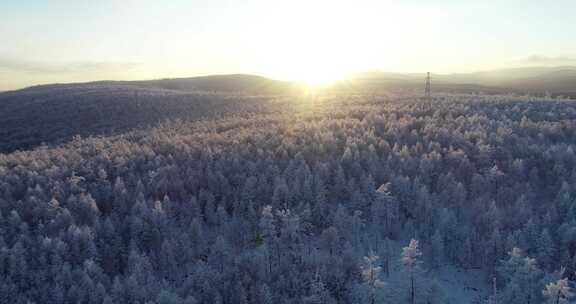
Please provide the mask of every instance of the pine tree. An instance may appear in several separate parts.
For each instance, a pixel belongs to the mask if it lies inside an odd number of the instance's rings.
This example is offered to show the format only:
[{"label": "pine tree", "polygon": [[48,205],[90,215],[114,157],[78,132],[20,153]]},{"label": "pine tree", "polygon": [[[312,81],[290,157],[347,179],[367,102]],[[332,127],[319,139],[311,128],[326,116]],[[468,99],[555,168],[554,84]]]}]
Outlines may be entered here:
[{"label": "pine tree", "polygon": [[434,268],[438,268],[440,265],[441,261],[444,256],[444,242],[443,238],[438,230],[436,230],[432,237],[430,247],[431,247],[430,254],[431,267]]},{"label": "pine tree", "polygon": [[380,186],[376,191],[377,192],[376,199],[381,205],[378,209],[382,209],[386,236],[391,239],[396,231],[396,226],[399,216],[399,209],[398,204],[396,200],[390,193],[389,189],[391,186],[389,182]]},{"label": "pine tree", "polygon": [[275,302],[269,287],[264,283],[258,288],[258,297],[259,303],[264,304],[274,304]]},{"label": "pine tree", "polygon": [[574,294],[568,284],[568,279],[560,279],[559,281],[548,283],[542,293],[546,300],[546,304],[568,304],[570,299],[574,296]]},{"label": "pine tree", "polygon": [[310,290],[310,295],[304,298],[304,303],[309,304],[332,304],[336,303],[335,299],[331,295],[329,291],[326,287],[319,273],[320,272],[316,272],[315,278],[312,282]]},{"label": "pine tree", "polygon": [[267,240],[268,240],[272,239],[276,237],[276,233],[275,222],[274,216],[272,212],[272,206],[268,205],[264,207],[262,211],[259,225],[262,237]]},{"label": "pine tree", "polygon": [[193,257],[198,257],[202,255],[206,246],[206,237],[203,228],[201,220],[197,217],[192,219],[192,220],[188,229],[189,242],[191,243],[192,247],[190,249]]},{"label": "pine tree", "polygon": [[537,250],[538,258],[541,263],[545,269],[549,269],[553,264],[554,259],[556,251],[555,246],[548,230],[549,229],[544,229],[541,234],[537,241]]},{"label": "pine tree", "polygon": [[518,248],[514,248],[509,253],[509,258],[502,261],[502,265],[498,269],[500,276],[503,277],[506,285],[504,290],[501,295],[502,302],[511,304],[515,303],[522,304],[538,303],[539,297],[536,286],[543,272],[539,269],[535,259],[525,256],[522,250]]},{"label": "pine tree", "polygon": [[420,271],[420,269],[422,263],[421,258],[422,254],[419,248],[419,245],[417,240],[412,239],[407,247],[403,248],[401,259],[402,264],[405,266],[408,272],[410,280],[410,304],[414,304],[416,300],[415,299],[415,277],[416,273]]},{"label": "pine tree", "polygon": [[223,237],[219,235],[216,240],[211,249],[209,257],[209,262],[216,266],[216,269],[222,274],[224,274],[225,265],[230,254],[229,249],[228,243],[226,241]]},{"label": "pine tree", "polygon": [[380,273],[383,269],[379,266],[377,266],[377,262],[379,261],[379,257],[371,253],[368,256],[364,257],[364,264],[362,267],[362,275],[364,283],[368,289],[369,297],[369,303],[374,304],[376,300],[376,293],[378,289],[384,287],[384,282],[380,280]]},{"label": "pine tree", "polygon": [[274,216],[272,212],[272,206],[268,205],[262,209],[259,225],[260,230],[260,234],[266,244],[266,249],[268,253],[268,271],[270,275],[272,272],[272,251],[277,235]]}]

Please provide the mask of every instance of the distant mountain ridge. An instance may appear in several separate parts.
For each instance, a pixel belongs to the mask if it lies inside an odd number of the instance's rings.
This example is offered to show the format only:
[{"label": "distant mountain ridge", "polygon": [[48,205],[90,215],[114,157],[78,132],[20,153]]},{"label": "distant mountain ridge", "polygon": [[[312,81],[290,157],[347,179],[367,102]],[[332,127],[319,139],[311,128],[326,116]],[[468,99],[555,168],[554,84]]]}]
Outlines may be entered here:
[{"label": "distant mountain ridge", "polygon": [[[496,92],[543,93],[547,91],[554,94],[564,94],[576,97],[576,66],[560,66],[558,67],[529,67],[502,69],[469,73],[441,74],[431,73],[433,85],[439,91],[463,91]],[[171,90],[175,91],[190,92],[206,91],[211,92],[230,92],[257,95],[291,94],[301,92],[304,85],[298,82],[272,79],[260,76],[247,74],[226,74],[181,78],[171,78],[151,80],[121,81],[108,80],[91,82],[37,85],[14,91],[0,92],[0,94],[59,89],[72,89],[85,88],[91,86],[132,86],[142,88]],[[334,84],[331,88],[342,90],[361,90],[417,89],[421,88],[425,77],[425,73],[396,73],[373,70],[356,73]]]},{"label": "distant mountain ridge", "polygon": [[288,92],[296,88],[297,84],[293,82],[271,79],[261,76],[246,74],[228,74],[224,75],[214,75],[180,78],[170,78],[150,80],[122,81],[110,80],[76,83],[49,84],[32,86],[15,91],[45,90],[69,88],[76,88],[94,86],[117,86],[122,85],[153,89],[160,89],[189,92],[196,92],[200,91],[244,93],[261,95],[262,94],[276,94],[284,92]]},{"label": "distant mountain ridge", "polygon": [[[455,90],[466,87],[480,91],[499,92],[542,93],[547,91],[554,94],[564,94],[576,97],[576,67],[568,66],[560,67],[534,67],[514,68],[470,73],[448,74],[431,74],[433,86],[442,90]],[[374,71],[355,74],[351,80],[359,86],[383,86],[409,88],[418,88],[422,86],[426,73],[409,73],[405,74]]]}]

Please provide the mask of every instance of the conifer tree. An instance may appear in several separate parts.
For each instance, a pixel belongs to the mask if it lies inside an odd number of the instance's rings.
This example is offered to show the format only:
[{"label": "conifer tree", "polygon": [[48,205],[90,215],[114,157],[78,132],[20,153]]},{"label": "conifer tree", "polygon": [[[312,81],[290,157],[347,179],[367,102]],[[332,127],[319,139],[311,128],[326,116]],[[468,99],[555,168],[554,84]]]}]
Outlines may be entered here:
[{"label": "conifer tree", "polygon": [[409,298],[411,304],[414,304],[416,300],[415,297],[415,277],[417,273],[421,270],[421,265],[422,263],[421,258],[422,254],[419,248],[419,241],[412,239],[407,247],[404,247],[402,250],[401,261],[409,275],[410,285],[410,293]]},{"label": "conifer tree", "polygon": [[379,266],[377,264],[380,258],[372,253],[371,252],[368,256],[364,257],[364,263],[362,267],[362,277],[365,285],[366,285],[368,292],[369,304],[375,304],[377,290],[384,286],[384,282],[380,278],[380,274],[383,269]]}]

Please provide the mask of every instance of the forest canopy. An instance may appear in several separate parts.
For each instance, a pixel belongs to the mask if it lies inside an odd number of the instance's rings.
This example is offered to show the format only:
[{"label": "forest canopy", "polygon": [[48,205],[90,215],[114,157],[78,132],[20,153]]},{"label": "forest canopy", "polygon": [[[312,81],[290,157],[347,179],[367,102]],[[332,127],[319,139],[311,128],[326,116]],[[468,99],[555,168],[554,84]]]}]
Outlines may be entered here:
[{"label": "forest canopy", "polygon": [[476,300],[504,303],[568,303],[576,269],[576,104],[570,100],[528,97],[439,94],[429,101],[409,94],[368,96],[364,95],[326,96],[303,100],[264,97],[257,102],[235,102],[233,114],[167,121],[155,127],[104,137],[78,137],[65,144],[0,155],[0,303],[432,303],[446,303],[450,296],[437,279],[438,272],[447,268],[478,272],[482,282]]}]

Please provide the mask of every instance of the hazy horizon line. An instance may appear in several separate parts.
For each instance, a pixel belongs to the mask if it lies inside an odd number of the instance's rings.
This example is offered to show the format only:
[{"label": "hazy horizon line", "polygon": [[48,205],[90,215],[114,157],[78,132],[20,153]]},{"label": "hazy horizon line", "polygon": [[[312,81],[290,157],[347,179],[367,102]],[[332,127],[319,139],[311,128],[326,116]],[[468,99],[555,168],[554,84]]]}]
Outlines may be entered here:
[{"label": "hazy horizon line", "polygon": [[[125,82],[148,81],[173,80],[181,79],[210,77],[221,76],[246,76],[261,77],[269,80],[280,81],[295,83],[304,83],[306,81],[270,76],[265,73],[260,74],[256,73],[236,72],[222,73],[201,74],[186,76],[170,76],[150,78],[116,78],[118,79],[107,78],[88,80],[70,81],[42,82],[8,89],[0,88],[1,93],[15,91],[36,87],[55,85],[82,84],[105,82]],[[423,71],[419,72],[413,71],[406,72],[373,68],[375,69],[368,69],[352,72],[347,75],[336,80],[336,82],[346,79],[352,78],[357,75],[365,73],[377,73],[403,75],[422,75],[429,72],[433,75],[445,76],[458,75],[467,75],[503,71],[537,69],[551,69],[572,68],[576,69],[576,63],[574,64],[548,65],[532,65],[479,69],[468,72],[445,72]]]}]

